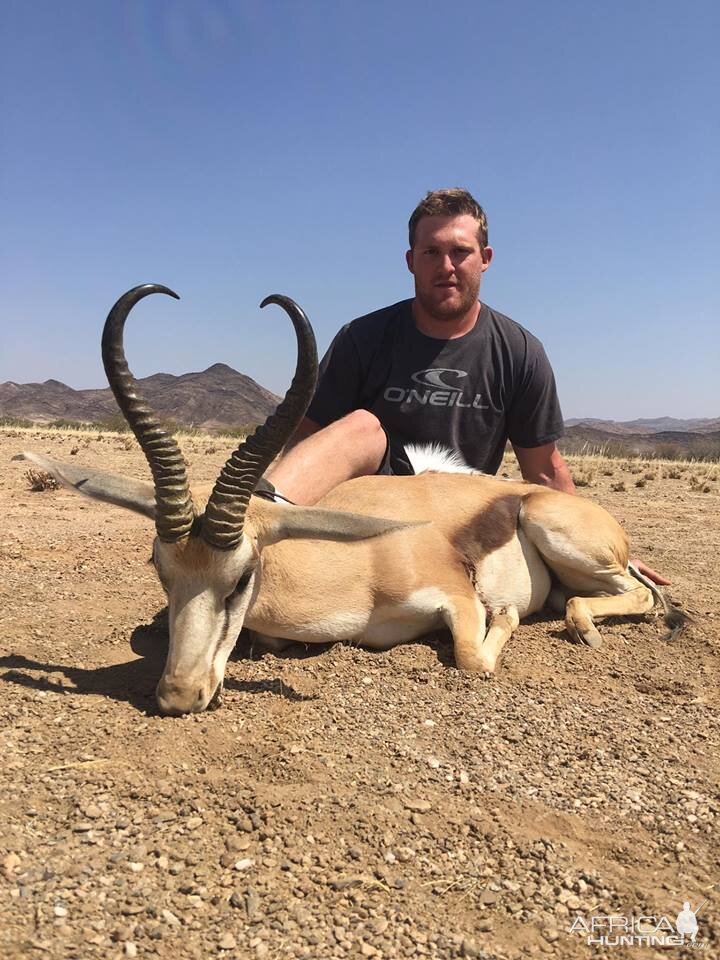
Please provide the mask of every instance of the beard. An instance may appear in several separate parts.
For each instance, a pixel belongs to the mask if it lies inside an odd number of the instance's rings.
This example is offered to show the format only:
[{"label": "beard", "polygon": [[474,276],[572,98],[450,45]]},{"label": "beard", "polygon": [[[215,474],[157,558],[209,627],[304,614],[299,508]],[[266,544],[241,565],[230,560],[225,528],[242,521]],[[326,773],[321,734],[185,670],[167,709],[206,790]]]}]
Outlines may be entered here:
[{"label": "beard", "polygon": [[426,287],[420,287],[416,278],[415,287],[415,294],[416,298],[425,312],[436,321],[445,322],[453,321],[465,316],[478,300],[480,285],[480,274],[475,278],[469,279],[463,287],[456,287],[453,292],[458,295],[451,298],[444,297],[439,289],[433,286]]}]

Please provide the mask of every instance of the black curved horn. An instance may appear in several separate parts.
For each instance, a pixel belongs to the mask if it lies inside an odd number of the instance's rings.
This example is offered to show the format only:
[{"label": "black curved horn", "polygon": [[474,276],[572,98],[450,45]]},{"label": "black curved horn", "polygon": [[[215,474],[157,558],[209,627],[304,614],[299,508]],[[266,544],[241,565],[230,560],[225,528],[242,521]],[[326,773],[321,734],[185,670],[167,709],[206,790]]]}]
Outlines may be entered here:
[{"label": "black curved horn", "polygon": [[155,521],[159,539],[172,543],[189,533],[194,519],[194,511],[188,483],[185,462],[176,441],[161,425],[157,416],[139,393],[137,384],[127,364],[123,344],[124,324],[131,309],[144,297],[154,293],[163,293],[179,300],[179,295],[163,285],[147,283],[137,286],[120,297],[111,310],[105,323],[102,338],[102,357],[107,379],[122,413],[143,449],[154,479],[156,504]]},{"label": "black curved horn", "polygon": [[298,354],[295,372],[289,389],[274,413],[241,444],[222,468],[206,507],[201,533],[206,542],[219,549],[232,549],[242,540],[245,514],[249,500],[261,476],[290,437],[302,419],[314,393],[318,372],[317,348],[313,331],[309,321],[302,309],[289,297],[275,294],[265,298],[260,307],[273,303],[281,306],[291,318],[297,338]]}]

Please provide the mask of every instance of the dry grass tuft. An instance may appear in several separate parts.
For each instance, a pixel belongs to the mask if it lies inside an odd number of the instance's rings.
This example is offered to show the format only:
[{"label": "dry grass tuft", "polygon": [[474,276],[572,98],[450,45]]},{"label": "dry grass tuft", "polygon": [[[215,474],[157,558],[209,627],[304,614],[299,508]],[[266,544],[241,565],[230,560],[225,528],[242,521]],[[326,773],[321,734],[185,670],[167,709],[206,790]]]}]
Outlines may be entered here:
[{"label": "dry grass tuft", "polygon": [[28,469],[24,475],[31,490],[37,492],[60,489],[60,485],[51,474],[45,471],[33,469]]}]

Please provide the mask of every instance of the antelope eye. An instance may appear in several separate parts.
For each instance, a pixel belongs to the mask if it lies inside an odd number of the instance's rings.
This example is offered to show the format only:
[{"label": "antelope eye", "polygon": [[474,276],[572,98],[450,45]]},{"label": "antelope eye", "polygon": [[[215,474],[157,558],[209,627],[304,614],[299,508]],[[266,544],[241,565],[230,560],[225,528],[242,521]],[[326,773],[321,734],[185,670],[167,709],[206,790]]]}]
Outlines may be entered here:
[{"label": "antelope eye", "polygon": [[253,574],[253,570],[247,570],[237,583],[233,591],[233,596],[243,593],[250,581]]}]

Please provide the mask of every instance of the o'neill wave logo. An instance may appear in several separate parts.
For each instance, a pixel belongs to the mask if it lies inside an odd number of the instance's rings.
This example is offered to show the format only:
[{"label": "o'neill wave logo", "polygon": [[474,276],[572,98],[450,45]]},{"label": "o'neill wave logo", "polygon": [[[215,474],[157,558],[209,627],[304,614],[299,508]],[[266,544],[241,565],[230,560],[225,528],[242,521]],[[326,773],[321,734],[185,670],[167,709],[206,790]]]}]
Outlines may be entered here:
[{"label": "o'neill wave logo", "polygon": [[383,396],[388,402],[412,405],[424,405],[450,407],[461,407],[477,409],[487,409],[489,405],[482,403],[482,394],[467,394],[459,382],[469,374],[465,371],[447,368],[429,368],[411,374],[410,379],[418,386],[409,388],[392,386],[385,389]]},{"label": "o'neill wave logo", "polygon": [[693,911],[689,901],[684,901],[682,909],[675,918],[674,923],[668,916],[642,915],[593,915],[588,918],[577,915],[569,929],[568,933],[579,933],[584,936],[587,945],[612,947],[621,946],[650,946],[663,947],[682,946],[703,948],[707,945],[697,940],[699,927],[697,916],[707,900]]}]

